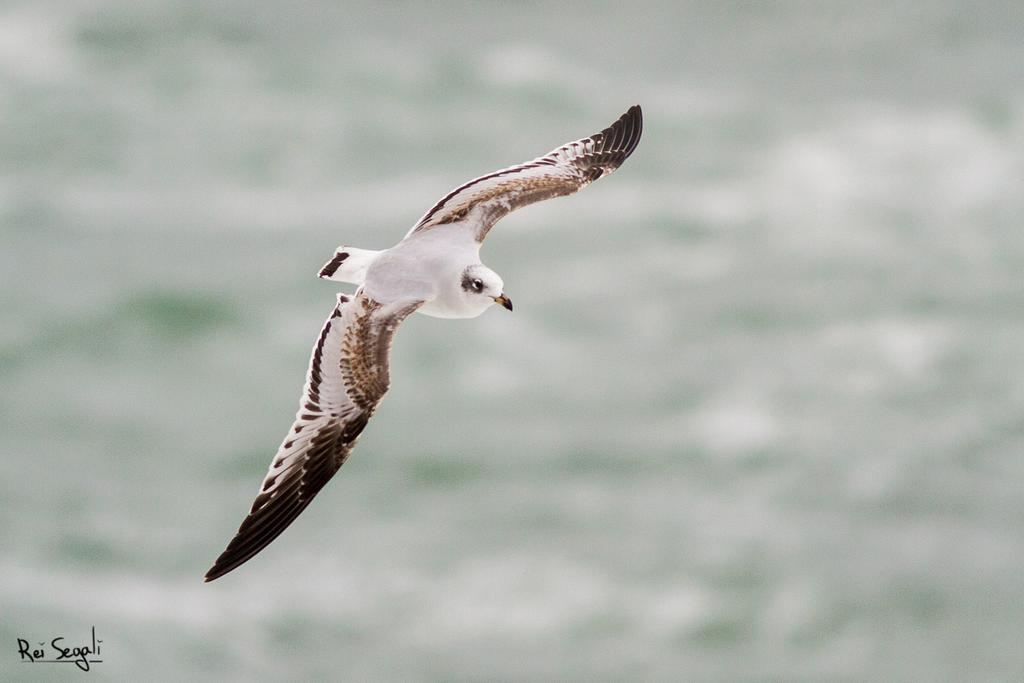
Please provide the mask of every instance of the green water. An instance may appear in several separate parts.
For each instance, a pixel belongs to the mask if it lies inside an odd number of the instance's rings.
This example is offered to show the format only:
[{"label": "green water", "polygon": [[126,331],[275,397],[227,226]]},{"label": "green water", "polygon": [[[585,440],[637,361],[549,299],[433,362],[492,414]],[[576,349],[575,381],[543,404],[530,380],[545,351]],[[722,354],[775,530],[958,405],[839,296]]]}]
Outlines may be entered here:
[{"label": "green water", "polygon": [[[1024,13],[1018,3],[612,3],[265,4],[219,3],[40,2],[0,4],[0,304],[0,680],[411,680],[1018,681],[1024,674],[1024,286]],[[576,195],[510,215],[489,236],[483,259],[502,275],[517,308],[459,322],[413,316],[396,335],[390,392],[345,468],[289,530],[248,565],[208,586],[201,577],[236,529],[295,410],[309,349],[337,291],[314,276],[338,244],[386,248],[450,187],[600,129],[637,101],[645,108],[644,140],[621,171]],[[95,624],[105,660],[86,675],[69,664],[22,664],[16,639],[86,641]]]}]

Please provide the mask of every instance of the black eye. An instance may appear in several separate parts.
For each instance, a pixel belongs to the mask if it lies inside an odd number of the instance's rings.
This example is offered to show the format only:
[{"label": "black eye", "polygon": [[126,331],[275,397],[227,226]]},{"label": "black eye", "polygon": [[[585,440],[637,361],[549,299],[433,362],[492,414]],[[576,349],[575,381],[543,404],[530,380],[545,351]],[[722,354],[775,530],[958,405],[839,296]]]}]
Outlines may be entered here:
[{"label": "black eye", "polygon": [[474,279],[471,284],[474,289],[478,292],[482,291],[483,287],[483,282],[479,279]]}]

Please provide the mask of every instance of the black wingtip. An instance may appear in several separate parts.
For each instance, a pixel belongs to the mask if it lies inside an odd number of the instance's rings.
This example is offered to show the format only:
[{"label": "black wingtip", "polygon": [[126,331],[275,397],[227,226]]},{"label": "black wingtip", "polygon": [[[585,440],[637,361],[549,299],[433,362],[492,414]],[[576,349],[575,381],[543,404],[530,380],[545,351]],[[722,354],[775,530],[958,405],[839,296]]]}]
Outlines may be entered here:
[{"label": "black wingtip", "polygon": [[203,581],[205,584],[213,581],[236,568],[239,565],[229,566],[224,566],[220,564],[224,558],[222,554],[208,570],[204,576]]},{"label": "black wingtip", "polygon": [[203,580],[204,583],[209,583],[233,571],[250,559],[256,554],[254,553],[243,559],[231,558],[224,558],[225,552],[205,574]]},{"label": "black wingtip", "polygon": [[642,123],[642,110],[640,104],[634,104],[622,115],[616,123],[622,122],[627,120],[636,122],[637,123]]},{"label": "black wingtip", "polygon": [[643,123],[642,109],[639,104],[634,104],[605,132],[610,134],[615,144],[609,151],[622,152],[621,160],[627,158],[635,149],[642,135]]},{"label": "black wingtip", "polygon": [[238,555],[231,553],[229,548],[215,562],[213,566],[207,571],[203,579],[204,583],[209,583],[233,571],[257,554],[258,550],[246,554]]},{"label": "black wingtip", "polygon": [[631,155],[637,146],[642,135],[643,123],[642,110],[639,104],[632,106],[613,123],[601,132],[592,136],[598,146],[597,151],[605,161],[614,165],[610,168],[615,168]]}]

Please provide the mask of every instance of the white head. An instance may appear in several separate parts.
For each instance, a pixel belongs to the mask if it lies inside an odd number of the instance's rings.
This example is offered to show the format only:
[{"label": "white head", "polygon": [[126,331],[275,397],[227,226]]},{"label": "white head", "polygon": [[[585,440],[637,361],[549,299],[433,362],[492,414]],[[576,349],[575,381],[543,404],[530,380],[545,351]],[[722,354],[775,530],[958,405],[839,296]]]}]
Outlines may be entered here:
[{"label": "white head", "polygon": [[474,315],[478,315],[491,305],[495,303],[499,303],[511,312],[512,308],[511,300],[504,293],[504,283],[499,275],[482,264],[473,264],[462,271],[459,291],[462,304],[465,308],[479,311]]}]

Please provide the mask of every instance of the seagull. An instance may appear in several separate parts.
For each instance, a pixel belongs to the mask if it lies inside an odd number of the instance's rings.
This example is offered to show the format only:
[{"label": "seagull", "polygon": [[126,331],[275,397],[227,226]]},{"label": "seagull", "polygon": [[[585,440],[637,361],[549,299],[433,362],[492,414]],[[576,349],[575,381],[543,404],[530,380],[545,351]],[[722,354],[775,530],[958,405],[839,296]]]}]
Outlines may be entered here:
[{"label": "seagull", "polygon": [[568,195],[617,169],[638,145],[642,130],[642,109],[636,104],[606,129],[588,137],[568,143],[536,159],[481,176],[456,187],[431,207],[396,246],[379,251],[341,246],[319,273],[320,278],[358,286],[353,295],[340,294],[314,345],[297,416],[272,461],[249,512],[237,532],[204,577],[208,583],[246,563],[281,534],[295,520],[348,458],[357,440],[389,387],[389,354],[395,330],[413,312],[441,318],[474,318],[496,303],[511,311],[513,307],[500,276],[480,261],[480,246],[493,225],[512,210],[549,198]]}]

